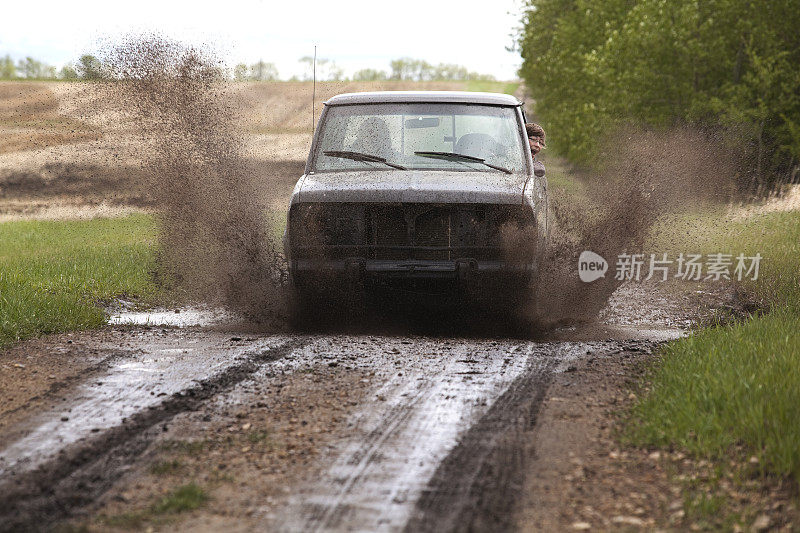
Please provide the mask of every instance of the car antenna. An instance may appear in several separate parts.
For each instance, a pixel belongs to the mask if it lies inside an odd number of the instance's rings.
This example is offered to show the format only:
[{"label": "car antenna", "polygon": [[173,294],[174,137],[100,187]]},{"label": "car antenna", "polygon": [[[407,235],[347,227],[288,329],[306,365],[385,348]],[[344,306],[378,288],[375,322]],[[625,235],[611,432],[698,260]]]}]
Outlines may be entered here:
[{"label": "car antenna", "polygon": [[316,50],[318,46],[314,45],[314,51],[312,73],[313,78],[312,100],[312,135],[314,134],[315,128],[315,110],[316,74]]}]

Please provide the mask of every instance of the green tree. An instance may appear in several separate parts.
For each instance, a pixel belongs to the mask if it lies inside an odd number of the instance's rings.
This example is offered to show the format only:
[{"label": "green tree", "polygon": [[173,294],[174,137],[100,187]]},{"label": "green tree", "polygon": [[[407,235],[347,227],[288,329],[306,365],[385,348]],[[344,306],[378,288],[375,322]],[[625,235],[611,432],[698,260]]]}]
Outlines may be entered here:
[{"label": "green tree", "polygon": [[238,63],[234,68],[233,72],[233,76],[236,81],[243,81],[249,79],[249,69],[247,65],[243,63]]},{"label": "green tree", "polygon": [[[344,70],[333,61],[326,58],[316,58],[316,76],[317,80],[337,81],[344,79]],[[299,61],[305,65],[305,71],[302,79],[308,81],[312,79],[314,70],[314,58],[311,56],[303,56]]]},{"label": "green tree", "polygon": [[104,78],[104,69],[100,60],[92,54],[84,54],[79,58],[76,70],[79,77],[86,80],[96,80]]},{"label": "green tree", "polygon": [[432,65],[423,60],[405,57],[393,60],[390,63],[391,72],[389,79],[395,80],[416,81],[429,81],[433,80],[458,81],[473,79],[490,80],[495,80],[492,76],[470,72],[465,66],[454,64],[441,63],[437,65]]},{"label": "green tree", "polygon": [[66,80],[74,80],[78,78],[78,74],[75,68],[70,64],[68,64],[63,66],[60,70],[58,74],[58,78]]},{"label": "green tree", "polygon": [[434,78],[434,67],[425,61],[406,57],[390,61],[391,74],[390,79],[394,80],[417,81],[427,81]]},{"label": "green tree", "polygon": [[279,79],[278,71],[274,63],[267,63],[262,60],[250,66],[250,78],[255,81],[274,81]]},{"label": "green tree", "polygon": [[13,60],[9,55],[0,58],[0,79],[4,79],[6,80],[13,79],[17,77],[16,67]]},{"label": "green tree", "polygon": [[451,80],[455,81],[466,80],[469,76],[469,72],[467,68],[463,66],[454,64],[440,64],[431,68],[431,78],[438,80]]},{"label": "green tree", "polygon": [[528,0],[518,44],[523,60],[520,73],[536,99],[536,116],[547,124],[553,146],[575,162],[591,163],[597,150],[597,141],[609,128],[632,122],[660,129],[686,123],[730,132],[747,159],[753,184],[788,174],[797,175],[800,158],[797,126],[800,122],[800,48],[800,11],[795,0],[754,1],[746,0]]},{"label": "green tree", "polygon": [[52,77],[53,69],[52,67],[29,56],[24,59],[19,60],[17,66],[17,71],[24,77],[30,79],[38,79]]},{"label": "green tree", "polygon": [[368,68],[366,69],[362,69],[354,73],[352,77],[353,81],[384,81],[389,77],[385,71]]}]

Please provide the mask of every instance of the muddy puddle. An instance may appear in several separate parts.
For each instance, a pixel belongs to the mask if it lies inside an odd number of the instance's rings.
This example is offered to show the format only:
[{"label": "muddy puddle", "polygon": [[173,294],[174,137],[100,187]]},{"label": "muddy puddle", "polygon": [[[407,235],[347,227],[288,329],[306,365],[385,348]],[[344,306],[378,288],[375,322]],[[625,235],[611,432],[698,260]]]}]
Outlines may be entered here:
[{"label": "muddy puddle", "polygon": [[[605,313],[605,322],[571,325],[524,338],[504,338],[375,333],[366,331],[345,334],[248,332],[223,310],[207,306],[142,312],[119,309],[112,313],[111,324],[124,325],[126,335],[96,346],[115,353],[103,369],[43,397],[31,411],[0,433],[0,489],[10,495],[0,507],[0,518],[23,529],[44,513],[57,523],[101,498],[133,468],[174,422],[187,430],[180,438],[203,439],[207,426],[226,419],[227,413],[281,400],[279,383],[338,372],[355,380],[361,400],[346,407],[346,435],[317,450],[319,457],[286,485],[286,494],[263,501],[237,515],[227,502],[223,522],[249,528],[291,531],[380,531],[419,530],[420,524],[438,524],[445,530],[464,526],[470,513],[492,514],[502,498],[476,505],[471,495],[484,492],[501,494],[515,483],[503,479],[514,459],[504,455],[535,420],[535,413],[553,375],[571,371],[572,364],[584,358],[617,354],[684,335],[683,316],[674,309],[666,311],[670,321],[634,313],[638,291],[624,289]],[[188,412],[201,417],[197,427],[181,421]],[[76,501],[73,486],[81,482],[88,487]],[[43,495],[40,487],[52,483],[61,489]],[[329,394],[317,400],[337,403]],[[322,418],[314,427],[325,428]]]},{"label": "muddy puddle", "polygon": [[199,307],[184,307],[171,309],[157,309],[142,311],[112,311],[106,323],[113,325],[158,326],[166,326],[182,328],[191,327],[203,327],[235,322],[237,318],[230,312],[221,308]]},{"label": "muddy puddle", "polygon": [[158,405],[164,400],[188,388],[198,381],[218,373],[248,355],[272,348],[286,341],[285,337],[242,338],[205,331],[202,335],[182,335],[179,342],[174,338],[152,335],[134,337],[109,366],[108,370],[78,384],[74,389],[61,392],[51,409],[32,417],[0,437],[0,476],[17,475],[54,458],[62,450],[81,441],[85,441],[106,430],[124,424],[128,417]]}]

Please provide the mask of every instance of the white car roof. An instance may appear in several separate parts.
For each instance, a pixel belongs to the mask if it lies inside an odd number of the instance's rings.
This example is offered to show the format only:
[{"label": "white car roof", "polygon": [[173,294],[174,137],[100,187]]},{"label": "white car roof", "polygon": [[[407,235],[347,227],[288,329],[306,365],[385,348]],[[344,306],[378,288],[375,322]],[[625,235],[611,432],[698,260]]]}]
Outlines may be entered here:
[{"label": "white car roof", "polygon": [[363,104],[392,103],[455,103],[512,106],[519,106],[523,104],[514,96],[498,93],[456,91],[378,91],[374,92],[345,93],[335,96],[324,103],[329,106]]}]

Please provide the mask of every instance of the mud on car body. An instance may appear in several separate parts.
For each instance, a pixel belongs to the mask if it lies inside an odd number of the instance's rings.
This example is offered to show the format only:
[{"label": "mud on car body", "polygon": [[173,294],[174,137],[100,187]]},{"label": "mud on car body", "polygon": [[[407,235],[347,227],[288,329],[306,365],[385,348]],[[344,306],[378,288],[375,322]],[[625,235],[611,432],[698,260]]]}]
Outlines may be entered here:
[{"label": "mud on car body", "polygon": [[489,285],[513,294],[532,281],[547,234],[547,195],[544,167],[532,160],[525,133],[522,105],[516,98],[501,93],[439,92],[376,92],[341,94],[325,102],[305,169],[292,194],[284,243],[291,279],[302,299],[334,290],[350,291],[380,285],[426,292],[483,292]]}]

